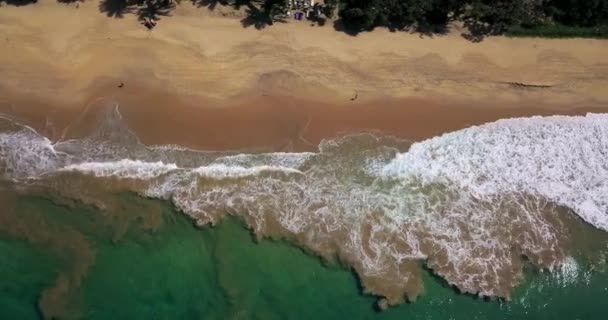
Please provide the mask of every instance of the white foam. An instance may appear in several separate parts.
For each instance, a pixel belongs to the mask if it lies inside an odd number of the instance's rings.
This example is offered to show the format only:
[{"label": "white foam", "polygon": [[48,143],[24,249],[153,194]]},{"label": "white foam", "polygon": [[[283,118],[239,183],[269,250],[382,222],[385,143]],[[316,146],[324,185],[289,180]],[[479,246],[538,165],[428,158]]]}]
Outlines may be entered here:
[{"label": "white foam", "polygon": [[28,127],[15,132],[0,133],[0,168],[2,168],[6,176],[15,179],[35,177],[54,170],[61,166],[67,156],[64,154],[56,152],[50,140],[37,134],[34,130]]},{"label": "white foam", "polygon": [[289,168],[296,168],[302,165],[308,159],[316,154],[311,152],[295,153],[278,152],[274,153],[270,153],[251,155],[253,154],[241,154],[225,156],[215,160],[213,164],[222,164],[230,166],[235,166],[248,167],[264,165]]},{"label": "white foam", "polygon": [[296,169],[286,167],[274,166],[268,166],[266,165],[251,167],[233,166],[221,164],[211,164],[213,165],[199,167],[192,171],[201,176],[217,179],[234,178],[239,178],[259,175],[261,172],[276,172],[288,174],[303,174],[302,172]]},{"label": "white foam", "polygon": [[579,265],[573,257],[567,257],[556,269],[552,277],[563,287],[573,284],[579,281],[579,279],[581,276],[581,271]]},{"label": "white foam", "polygon": [[157,177],[179,169],[175,164],[166,164],[162,162],[146,162],[138,160],[134,160],[122,159],[124,160],[109,162],[91,162],[69,165],[60,169],[60,171],[76,171],[88,174],[91,174],[97,177],[114,177],[134,179],[149,179]]},{"label": "white foam", "polygon": [[569,117],[563,116],[508,119],[451,133],[412,145],[410,150],[400,155],[383,169],[383,177],[391,179],[397,178],[405,180],[416,179],[427,185],[438,183],[453,185],[460,190],[465,190],[477,199],[488,199],[499,194],[524,193],[539,196],[571,208],[586,221],[603,230],[608,230],[608,114],[590,114],[585,117]]}]

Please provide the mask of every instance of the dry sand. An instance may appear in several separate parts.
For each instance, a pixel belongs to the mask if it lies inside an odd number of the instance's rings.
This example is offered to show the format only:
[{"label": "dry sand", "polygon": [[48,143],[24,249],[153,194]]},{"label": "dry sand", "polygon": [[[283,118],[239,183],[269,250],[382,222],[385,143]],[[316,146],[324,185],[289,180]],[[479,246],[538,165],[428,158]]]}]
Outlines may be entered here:
[{"label": "dry sand", "polygon": [[[181,143],[202,148],[219,149],[235,148],[308,149],[323,137],[345,131],[375,129],[416,139],[504,117],[555,113],[578,114],[590,111],[602,111],[608,104],[608,40],[568,39],[569,40],[489,38],[480,43],[471,43],[461,37],[458,29],[445,36],[430,37],[379,30],[354,37],[334,30],[331,25],[319,27],[296,21],[259,30],[241,27],[238,17],[222,17],[226,12],[218,9],[213,13],[184,1],[170,17],[163,17],[154,31],[147,31],[131,14],[117,19],[99,11],[97,1],[66,5],[50,0],[42,0],[37,4],[20,7],[4,6],[0,10],[0,110],[27,118],[51,136],[60,138],[61,128],[84,109],[101,101],[117,101],[126,109],[127,117],[149,143]],[[124,88],[116,88],[122,80]]]}]

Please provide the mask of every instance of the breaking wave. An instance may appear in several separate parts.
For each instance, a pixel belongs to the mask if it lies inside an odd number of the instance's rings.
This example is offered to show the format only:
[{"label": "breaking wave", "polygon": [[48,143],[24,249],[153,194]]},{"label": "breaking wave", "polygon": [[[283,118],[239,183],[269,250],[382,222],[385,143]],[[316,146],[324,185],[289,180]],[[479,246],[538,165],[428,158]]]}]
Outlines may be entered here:
[{"label": "breaking wave", "polygon": [[597,227],[608,231],[608,116],[603,114],[590,114],[585,117],[572,117],[560,116],[502,120],[496,122],[451,133],[416,144],[406,153],[400,155],[389,165],[384,168],[383,175],[388,178],[395,177],[402,179],[416,177],[427,184],[441,182],[455,183],[459,189],[464,189],[477,198],[486,198],[509,193],[524,193],[544,198],[572,209],[586,221]]},{"label": "breaking wave", "polygon": [[355,269],[367,291],[385,297],[389,304],[400,303],[405,295],[413,300],[422,290],[419,261],[463,291],[486,296],[509,297],[510,291],[522,278],[523,256],[539,267],[559,270],[572,263],[564,244],[568,241],[568,228],[559,215],[560,207],[566,207],[593,226],[608,232],[608,115],[595,114],[579,117],[558,116],[509,119],[469,128],[413,144],[391,137],[362,133],[323,141],[316,153],[287,153],[243,154],[199,151],[171,146],[146,146],[123,124],[117,108],[109,111],[88,137],[53,143],[30,128],[6,119],[0,127],[0,169],[3,178],[22,184],[45,185],[60,189],[63,184],[50,183],[59,179],[91,179],[128,182],[128,188],[144,196],[168,200],[202,226],[216,223],[227,215],[239,215],[258,236],[277,235],[290,239],[324,257],[337,257]]}]

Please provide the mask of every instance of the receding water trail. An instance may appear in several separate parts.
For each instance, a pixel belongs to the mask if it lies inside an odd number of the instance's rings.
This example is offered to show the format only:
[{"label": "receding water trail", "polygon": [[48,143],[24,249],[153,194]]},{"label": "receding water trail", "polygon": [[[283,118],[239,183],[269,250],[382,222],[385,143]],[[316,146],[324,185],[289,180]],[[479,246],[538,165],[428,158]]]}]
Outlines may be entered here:
[{"label": "receding water trail", "polygon": [[0,168],[3,178],[25,186],[43,186],[72,197],[95,197],[95,190],[123,188],[144,196],[168,200],[202,226],[216,223],[229,214],[242,217],[258,236],[274,235],[287,238],[323,257],[336,257],[354,268],[367,291],[387,298],[384,303],[397,304],[407,298],[413,300],[422,290],[420,261],[462,291],[488,296],[509,297],[512,288],[521,281],[523,256],[538,267],[561,270],[573,264],[568,248],[572,236],[560,208],[567,208],[595,227],[608,231],[608,115],[592,114],[582,117],[563,116],[510,119],[462,130],[414,144],[395,138],[373,134],[354,134],[323,141],[315,153],[287,153],[241,154],[197,151],[171,146],[145,146],[123,123],[117,109],[110,109],[88,136],[53,143],[30,128],[5,119],[0,128]]}]

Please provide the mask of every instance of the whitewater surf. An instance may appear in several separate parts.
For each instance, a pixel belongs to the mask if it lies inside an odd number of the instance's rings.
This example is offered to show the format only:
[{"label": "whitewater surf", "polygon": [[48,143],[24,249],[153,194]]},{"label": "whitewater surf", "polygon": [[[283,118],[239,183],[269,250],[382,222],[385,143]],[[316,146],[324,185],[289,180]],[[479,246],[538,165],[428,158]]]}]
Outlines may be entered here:
[{"label": "whitewater surf", "polygon": [[354,269],[369,292],[385,297],[388,304],[399,304],[406,297],[413,301],[422,291],[421,263],[462,291],[487,296],[509,297],[511,290],[522,280],[524,259],[541,268],[552,270],[572,269],[570,219],[579,219],[608,232],[608,115],[598,114],[507,119],[450,133],[417,143],[375,133],[352,134],[324,140],[316,152],[243,154],[236,152],[207,152],[172,146],[145,146],[123,121],[117,106],[104,112],[88,136],[52,142],[33,129],[7,117],[0,119],[0,171],[2,179],[23,188],[45,188],[69,197],[87,199],[96,198],[102,190],[120,189],[135,192],[141,196],[167,200],[201,226],[217,223],[229,215],[241,217],[258,237],[275,236],[285,238],[327,259],[337,258]]}]

